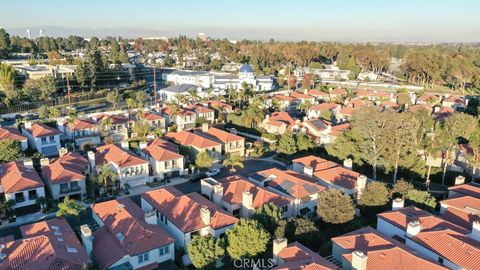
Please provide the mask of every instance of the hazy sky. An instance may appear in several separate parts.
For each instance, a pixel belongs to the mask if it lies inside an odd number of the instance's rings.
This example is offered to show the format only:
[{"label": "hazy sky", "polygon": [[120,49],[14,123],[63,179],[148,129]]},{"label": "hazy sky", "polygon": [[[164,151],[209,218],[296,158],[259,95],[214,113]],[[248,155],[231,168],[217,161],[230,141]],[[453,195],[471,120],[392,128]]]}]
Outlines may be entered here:
[{"label": "hazy sky", "polygon": [[262,39],[266,40],[272,37],[283,40],[390,41],[476,42],[480,41],[480,0],[474,0],[288,0],[145,0],[21,0],[8,0],[1,3],[0,14],[0,26],[12,33],[24,35],[27,28],[32,29],[32,36],[38,35],[38,29],[43,29],[47,35],[66,35],[73,33],[87,37],[91,35],[136,37],[141,36],[174,36],[180,34],[194,35],[200,31],[214,37]]}]

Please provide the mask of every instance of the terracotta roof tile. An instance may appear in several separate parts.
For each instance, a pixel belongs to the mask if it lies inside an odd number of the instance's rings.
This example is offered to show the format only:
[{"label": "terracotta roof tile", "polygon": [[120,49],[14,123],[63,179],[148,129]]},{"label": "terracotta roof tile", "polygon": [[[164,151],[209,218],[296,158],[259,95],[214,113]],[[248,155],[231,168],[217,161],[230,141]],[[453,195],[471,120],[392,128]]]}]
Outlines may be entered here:
[{"label": "terracotta roof tile", "polygon": [[44,187],[44,184],[37,173],[33,167],[26,167],[22,161],[14,161],[2,165],[0,175],[0,181],[2,185],[5,192],[10,193],[37,188]]},{"label": "terracotta roof tile", "polygon": [[[234,217],[228,214],[211,202],[197,194],[193,193],[188,195],[182,193],[173,187],[167,187],[160,189],[146,192],[141,195],[146,201],[153,205],[154,208],[165,216],[178,228],[185,233],[199,230],[200,229],[209,226],[215,229],[235,224],[238,220]],[[209,208],[211,216],[211,220],[210,224],[205,224],[200,215],[200,211],[203,205]]]},{"label": "terracotta roof tile", "polygon": [[451,191],[455,191],[454,192],[470,196],[478,198],[480,198],[480,184],[472,183],[467,183],[469,184],[464,184],[451,187],[447,188]]},{"label": "terracotta roof tile", "polygon": [[311,155],[293,160],[291,161],[302,164],[305,166],[309,166],[313,168],[313,175],[321,180],[326,181],[332,184],[343,187],[347,189],[352,189],[356,187],[357,179],[360,175],[359,173],[355,172],[344,167],[336,163]]},{"label": "terracotta roof tile", "polygon": [[97,148],[96,157],[95,162],[96,160],[96,165],[99,165],[111,162],[122,168],[127,167],[139,165],[148,163],[149,162],[137,156],[130,151],[122,149],[120,146],[114,144],[110,144]]},{"label": "terracotta roof tile", "polygon": [[188,146],[193,146],[199,148],[207,148],[212,147],[221,146],[221,143],[206,138],[194,133],[186,131],[181,131],[179,132],[169,132],[164,136],[171,139],[172,139],[176,141],[181,145]]},{"label": "terracotta roof tile", "polygon": [[444,218],[456,224],[468,229],[472,229],[472,223],[475,221],[480,221],[480,198],[476,198],[471,196],[461,196],[440,201],[441,207],[448,207],[446,212],[441,216]]},{"label": "terracotta roof tile", "polygon": [[74,130],[78,130],[91,129],[95,127],[96,125],[95,121],[92,120],[94,119],[75,119],[73,123],[69,124],[68,125],[69,129]]},{"label": "terracotta roof tile", "polygon": [[[168,245],[175,241],[161,226],[154,224],[149,224],[144,221],[144,213],[129,197],[100,203],[92,205],[92,210],[103,222],[105,226],[94,232],[94,236],[93,249],[95,257],[103,267],[107,268],[127,254],[132,256]],[[122,235],[124,239],[119,239],[116,235]]]},{"label": "terracotta roof tile", "polygon": [[14,141],[26,141],[29,139],[23,135],[22,135],[18,129],[10,127],[0,127],[0,140],[9,139],[13,140]]},{"label": "terracotta roof tile", "polygon": [[206,133],[207,134],[212,136],[216,138],[222,142],[225,143],[237,141],[243,141],[246,139],[242,137],[232,133],[223,130],[217,129],[219,128],[210,127]]},{"label": "terracotta roof tile", "polygon": [[339,105],[335,103],[320,103],[322,104],[315,105],[309,108],[311,109],[308,110],[319,111],[323,111],[332,110],[340,106],[341,105]]},{"label": "terracotta roof tile", "polygon": [[287,270],[303,270],[307,269],[314,270],[334,270],[338,269],[335,265],[308,248],[298,242],[289,243],[288,246],[280,251],[278,255],[285,263],[273,269],[280,270],[280,269]]},{"label": "terracotta roof tile", "polygon": [[140,150],[157,161],[164,161],[183,158],[183,156],[179,154],[178,153],[178,148],[177,148],[171,143],[157,137],[154,141],[150,142],[148,146],[144,149]]},{"label": "terracotta roof tile", "polygon": [[33,123],[31,127],[32,128],[26,129],[34,138],[41,137],[58,135],[61,133],[58,130],[52,127],[46,125],[42,123]]},{"label": "terracotta roof tile", "polygon": [[76,152],[70,152],[54,160],[47,166],[42,166],[42,172],[45,178],[49,180],[53,184],[57,184],[69,182],[71,181],[85,179],[85,175],[84,173],[88,167],[89,163],[83,156]]}]

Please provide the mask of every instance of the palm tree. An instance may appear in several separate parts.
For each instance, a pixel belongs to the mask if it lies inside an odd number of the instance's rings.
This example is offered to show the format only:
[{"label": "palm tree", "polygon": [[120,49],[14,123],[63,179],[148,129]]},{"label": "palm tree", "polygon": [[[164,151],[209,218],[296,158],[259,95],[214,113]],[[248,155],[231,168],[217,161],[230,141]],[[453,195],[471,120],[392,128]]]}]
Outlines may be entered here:
[{"label": "palm tree", "polygon": [[11,220],[12,219],[15,217],[15,211],[14,206],[16,205],[16,201],[11,199],[3,203],[2,203],[1,207],[3,212],[7,218]]},{"label": "palm tree", "polygon": [[190,96],[193,102],[196,103],[198,101],[199,95],[198,97],[198,92],[194,89],[192,89],[188,91],[188,93]]},{"label": "palm tree", "polygon": [[307,100],[303,102],[299,105],[299,109],[304,112],[307,112],[310,108],[311,106],[312,108],[312,102],[309,100]]},{"label": "palm tree", "polygon": [[112,120],[110,118],[106,118],[102,120],[102,128],[103,126],[102,130],[104,134],[102,135],[105,137],[107,137],[109,133],[110,128],[112,124]]},{"label": "palm tree", "polygon": [[99,183],[103,184],[107,190],[108,192],[108,184],[109,182],[113,182],[117,175],[117,174],[109,165],[105,164],[101,166],[100,171],[98,175],[98,179]]},{"label": "palm tree", "polygon": [[85,207],[77,202],[78,201],[69,198],[69,196],[66,196],[63,201],[63,202],[58,204],[58,211],[56,212],[56,216],[58,217],[69,216],[78,217],[81,212],[85,210]]},{"label": "palm tree", "polygon": [[234,173],[236,172],[236,168],[234,167],[244,168],[244,164],[243,163],[244,159],[242,156],[238,155],[234,155],[230,154],[227,159],[224,160],[223,163],[224,166],[230,166],[230,170],[228,170],[232,173]]},{"label": "palm tree", "polygon": [[132,98],[128,98],[126,101],[127,106],[129,114],[130,112],[130,110],[135,107],[136,103],[135,105],[135,100]]},{"label": "palm tree", "polygon": [[179,93],[175,94],[173,98],[174,98],[174,103],[178,106],[182,104],[182,102],[183,104],[185,100],[185,96]]}]

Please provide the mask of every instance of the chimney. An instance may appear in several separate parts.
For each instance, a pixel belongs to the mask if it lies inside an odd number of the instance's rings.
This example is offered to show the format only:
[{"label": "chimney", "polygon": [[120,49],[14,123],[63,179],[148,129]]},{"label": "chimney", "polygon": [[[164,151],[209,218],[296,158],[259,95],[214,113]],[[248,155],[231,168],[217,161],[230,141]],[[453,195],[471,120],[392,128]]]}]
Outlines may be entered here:
[{"label": "chimney", "polygon": [[90,173],[93,173],[95,170],[96,164],[95,157],[95,153],[92,151],[88,151],[87,155],[90,167]]},{"label": "chimney", "polygon": [[276,262],[278,266],[279,265],[278,258],[279,260],[278,255],[283,249],[287,247],[288,241],[286,238],[278,238],[274,240],[273,241],[273,258]]},{"label": "chimney", "polygon": [[139,148],[142,149],[148,148],[146,147],[148,146],[147,142],[140,142],[139,144]]},{"label": "chimney", "polygon": [[249,218],[250,214],[251,209],[252,211],[253,198],[253,194],[248,191],[244,191],[242,194],[242,217],[245,218]]},{"label": "chimney", "polygon": [[231,134],[237,135],[237,129],[233,128],[231,128],[230,131]]},{"label": "chimney", "polygon": [[40,160],[40,164],[43,168],[43,166],[48,166],[49,164],[49,159],[47,158],[43,158],[41,159]]},{"label": "chimney", "polygon": [[309,176],[313,177],[313,167],[307,165],[305,166],[304,167],[304,174],[308,175]]},{"label": "chimney", "polygon": [[407,226],[407,232],[406,230],[407,236],[412,237],[418,234],[421,230],[421,225],[420,220],[412,220],[414,221],[410,221]]},{"label": "chimney", "polygon": [[361,251],[357,250],[352,252],[352,270],[366,270],[367,268],[367,264],[368,256]]},{"label": "chimney", "polygon": [[68,149],[64,147],[63,147],[61,148],[60,149],[59,153],[60,157],[61,157],[66,154],[68,153]]},{"label": "chimney", "polygon": [[151,211],[144,214],[144,218],[146,223],[149,224],[157,225],[157,221],[156,214],[154,210]]},{"label": "chimney", "polygon": [[480,242],[480,221],[474,221],[472,224],[472,230],[470,234],[469,233],[470,238],[474,239],[475,240]]},{"label": "chimney", "polygon": [[202,123],[202,132],[208,132],[209,127],[208,123]]},{"label": "chimney", "polygon": [[33,168],[33,163],[32,159],[25,159],[23,162],[24,166],[28,168]]},{"label": "chimney", "polygon": [[83,246],[89,256],[92,254],[93,249],[93,245],[92,241],[93,239],[91,230],[87,224],[85,224],[80,227],[81,234],[81,238]]},{"label": "chimney", "polygon": [[200,216],[205,225],[210,225],[211,220],[210,211],[207,206],[203,206],[200,210]]},{"label": "chimney", "polygon": [[365,188],[367,183],[367,177],[364,175],[359,175],[357,179],[357,194],[360,195]]},{"label": "chimney", "polygon": [[352,170],[353,166],[353,162],[352,159],[348,158],[347,160],[346,158],[343,162],[343,167],[347,169]]},{"label": "chimney", "polygon": [[461,175],[460,175],[456,177],[455,180],[455,185],[460,185],[465,183],[465,177]]},{"label": "chimney", "polygon": [[404,207],[404,200],[401,198],[397,198],[392,201],[392,210],[396,210],[400,209]]},{"label": "chimney", "polygon": [[224,190],[223,185],[222,186],[219,182],[218,184],[213,185],[213,191],[212,200],[215,204],[220,205],[223,197]]},{"label": "chimney", "polygon": [[121,148],[125,150],[129,150],[129,145],[128,141],[122,141],[121,144]]}]

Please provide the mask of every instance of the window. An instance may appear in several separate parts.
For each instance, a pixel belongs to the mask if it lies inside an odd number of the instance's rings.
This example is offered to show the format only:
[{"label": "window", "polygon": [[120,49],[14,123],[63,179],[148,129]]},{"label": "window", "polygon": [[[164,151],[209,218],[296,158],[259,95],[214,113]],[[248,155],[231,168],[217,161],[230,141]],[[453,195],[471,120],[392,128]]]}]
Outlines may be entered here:
[{"label": "window", "polygon": [[60,185],[60,193],[68,193],[69,191],[69,187],[68,183],[63,183],[61,184]]},{"label": "window", "polygon": [[149,253],[147,252],[148,253],[144,253],[137,256],[138,259],[138,263],[143,263],[148,261],[149,259]]},{"label": "window", "polygon": [[54,141],[54,136],[50,136],[49,139],[50,141]]},{"label": "window", "polygon": [[77,181],[72,181],[74,182],[70,182],[70,187],[72,191],[74,191],[79,190],[79,186]]},{"label": "window", "polygon": [[36,200],[37,198],[37,191],[35,190],[29,190],[28,193],[29,200]]},{"label": "window", "polygon": [[444,260],[441,256],[440,258],[439,256],[438,261],[440,264],[443,264]]},{"label": "window", "polygon": [[42,142],[46,142],[47,141],[46,137],[42,137],[41,140]]},{"label": "window", "polygon": [[24,195],[23,192],[18,192],[20,193],[15,193],[15,200],[17,203],[25,201]]},{"label": "window", "polygon": [[169,246],[165,246],[167,247],[164,247],[164,253],[167,254],[169,253]]}]

